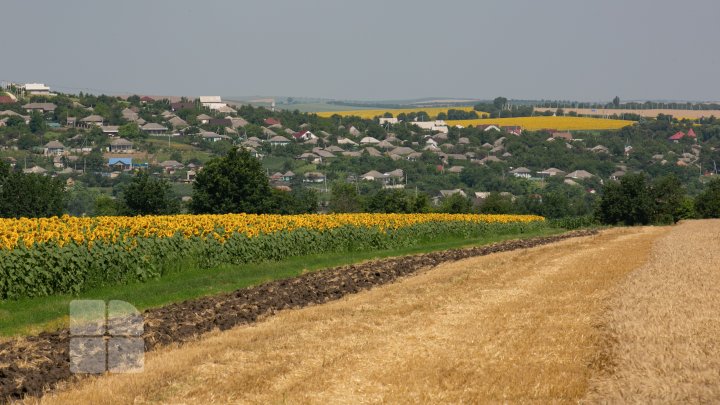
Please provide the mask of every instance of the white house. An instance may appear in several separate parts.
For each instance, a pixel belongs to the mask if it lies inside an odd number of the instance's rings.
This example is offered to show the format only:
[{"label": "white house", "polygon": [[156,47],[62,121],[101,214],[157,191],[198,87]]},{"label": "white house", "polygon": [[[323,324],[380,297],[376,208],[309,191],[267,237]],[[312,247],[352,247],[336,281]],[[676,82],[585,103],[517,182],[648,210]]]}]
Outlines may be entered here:
[{"label": "white house", "polygon": [[29,83],[19,86],[29,95],[50,95],[50,87],[42,83]]},{"label": "white house", "polygon": [[222,102],[221,96],[200,96],[200,102],[202,106],[210,108],[212,110],[219,110],[224,107],[228,107],[226,103]]}]

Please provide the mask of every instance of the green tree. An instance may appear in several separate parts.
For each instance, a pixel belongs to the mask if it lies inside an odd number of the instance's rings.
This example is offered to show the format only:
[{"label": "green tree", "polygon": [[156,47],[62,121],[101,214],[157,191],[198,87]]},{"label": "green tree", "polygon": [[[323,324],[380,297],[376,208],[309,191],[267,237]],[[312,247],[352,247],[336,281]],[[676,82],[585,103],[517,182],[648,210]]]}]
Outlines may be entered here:
[{"label": "green tree", "polygon": [[720,218],[720,179],[715,179],[707,184],[703,192],[696,197],[695,202],[695,209],[698,215],[703,218]]},{"label": "green tree", "polygon": [[144,138],[145,134],[139,127],[135,122],[123,125],[118,128],[118,136],[129,139],[135,139]]},{"label": "green tree", "polygon": [[378,213],[409,213],[413,211],[413,205],[411,200],[404,191],[393,189],[380,189],[369,198],[366,211]]},{"label": "green tree", "polygon": [[193,187],[193,197],[190,208],[193,213],[212,213],[216,214],[229,213],[263,213],[269,210],[271,202],[271,189],[266,175],[261,163],[246,150],[239,151],[233,148],[223,157],[210,160],[202,171],[197,174]]},{"label": "green tree", "polygon": [[46,217],[62,215],[65,205],[66,194],[64,188],[64,184],[61,180],[35,174],[24,174],[20,172],[11,171],[9,165],[0,161],[0,217],[12,218],[27,217]]},{"label": "green tree", "polygon": [[650,191],[654,202],[653,223],[663,223],[667,224],[676,222],[683,218],[687,213],[683,205],[686,193],[685,189],[677,176],[673,175],[668,175],[655,180],[652,184]]},{"label": "green tree", "polygon": [[613,106],[617,107],[616,108],[620,106],[620,98],[617,96],[616,95],[612,101]]},{"label": "green tree", "polygon": [[450,213],[454,214],[461,213],[469,213],[472,208],[472,203],[469,198],[459,193],[456,193],[451,195],[444,198],[440,207],[439,211],[445,213]]},{"label": "green tree", "polygon": [[335,182],[332,187],[329,203],[329,208],[331,212],[338,213],[349,213],[362,211],[362,205],[361,200],[354,185],[340,182]]},{"label": "green tree", "polygon": [[33,111],[30,119],[29,126],[31,133],[38,133],[44,131],[46,127],[46,123],[44,118],[42,114],[37,111]]},{"label": "green tree", "polygon": [[653,217],[654,204],[645,175],[641,174],[627,174],[618,182],[611,182],[605,185],[597,214],[599,220],[605,224],[623,224],[628,225],[649,224]]},{"label": "green tree", "polygon": [[157,215],[174,214],[179,212],[180,206],[178,199],[173,193],[171,185],[164,179],[153,178],[149,176],[148,172],[144,170],[140,170],[133,178],[123,192],[123,200],[126,213],[133,215]]},{"label": "green tree", "polygon": [[513,212],[513,206],[512,202],[510,198],[499,194],[500,193],[493,192],[488,195],[485,199],[480,206],[480,212],[486,214],[508,214]]}]

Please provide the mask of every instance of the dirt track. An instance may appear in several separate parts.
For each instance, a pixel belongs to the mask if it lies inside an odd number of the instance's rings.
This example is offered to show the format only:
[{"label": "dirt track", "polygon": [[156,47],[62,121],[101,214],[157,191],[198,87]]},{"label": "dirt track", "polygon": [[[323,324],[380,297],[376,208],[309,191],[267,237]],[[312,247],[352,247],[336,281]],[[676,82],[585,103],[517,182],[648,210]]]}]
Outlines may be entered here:
[{"label": "dirt track", "polygon": [[567,240],[550,245],[468,259],[442,265],[405,280],[322,305],[284,312],[252,326],[212,333],[206,338],[177,348],[167,347],[147,355],[145,372],[138,375],[117,375],[88,379],[69,389],[44,397],[43,403],[263,403],[450,402],[531,401],[578,402],[587,391],[589,378],[612,367],[607,338],[601,323],[614,287],[645,262],[655,239],[667,232],[667,228],[636,228],[605,230],[601,235]]}]

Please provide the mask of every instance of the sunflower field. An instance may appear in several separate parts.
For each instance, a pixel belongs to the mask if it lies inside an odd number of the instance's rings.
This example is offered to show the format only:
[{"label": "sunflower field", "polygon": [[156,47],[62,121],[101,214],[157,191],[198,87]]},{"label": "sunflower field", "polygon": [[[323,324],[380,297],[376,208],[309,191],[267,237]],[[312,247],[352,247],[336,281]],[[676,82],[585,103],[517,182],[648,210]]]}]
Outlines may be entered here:
[{"label": "sunflower field", "polygon": [[386,249],[413,245],[426,240],[441,240],[446,237],[459,236],[470,238],[495,233],[521,233],[547,226],[544,218],[536,216],[453,214],[394,214],[268,215],[229,214],[225,215],[195,215],[85,218],[68,216],[36,219],[0,219],[0,299],[14,299],[63,293],[77,293],[93,286],[115,285],[161,277],[168,264],[189,260],[206,269],[219,264],[239,264],[281,260],[288,257],[311,254],[360,250]]}]

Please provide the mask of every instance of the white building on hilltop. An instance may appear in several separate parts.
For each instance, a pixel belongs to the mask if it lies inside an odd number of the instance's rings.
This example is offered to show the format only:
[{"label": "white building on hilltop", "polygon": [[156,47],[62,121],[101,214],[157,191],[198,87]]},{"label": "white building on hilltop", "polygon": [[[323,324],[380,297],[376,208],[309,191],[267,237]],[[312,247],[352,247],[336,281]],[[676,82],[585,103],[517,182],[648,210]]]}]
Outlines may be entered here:
[{"label": "white building on hilltop", "polygon": [[26,83],[28,84],[21,85],[20,88],[25,91],[29,95],[50,95],[50,87],[44,84],[40,83]]},{"label": "white building on hilltop", "polygon": [[200,102],[202,106],[210,108],[212,110],[219,110],[225,107],[228,107],[226,103],[222,102],[221,96],[200,96]]}]

